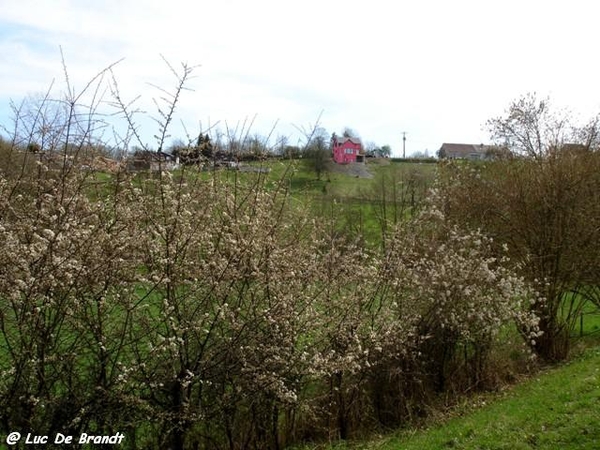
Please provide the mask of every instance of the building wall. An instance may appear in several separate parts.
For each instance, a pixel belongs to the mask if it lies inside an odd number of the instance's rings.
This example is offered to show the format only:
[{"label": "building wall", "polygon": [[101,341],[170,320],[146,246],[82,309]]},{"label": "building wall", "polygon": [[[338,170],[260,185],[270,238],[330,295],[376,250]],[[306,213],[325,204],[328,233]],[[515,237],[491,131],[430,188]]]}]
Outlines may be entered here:
[{"label": "building wall", "polygon": [[333,157],[335,162],[343,164],[348,163],[352,163],[356,162],[361,147],[360,144],[356,144],[349,141],[347,141],[338,146],[336,142],[336,144],[333,150]]}]

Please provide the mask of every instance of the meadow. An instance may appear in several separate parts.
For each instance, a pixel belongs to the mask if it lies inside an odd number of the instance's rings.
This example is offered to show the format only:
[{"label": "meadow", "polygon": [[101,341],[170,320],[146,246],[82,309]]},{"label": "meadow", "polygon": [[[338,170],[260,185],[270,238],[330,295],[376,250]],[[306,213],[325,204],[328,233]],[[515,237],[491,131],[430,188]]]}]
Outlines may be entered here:
[{"label": "meadow", "polygon": [[[0,141],[0,433],[31,430],[40,435],[125,434],[122,448],[221,449],[279,449],[315,442],[352,441],[381,431],[409,427],[477,393],[499,390],[546,365],[567,361],[583,337],[596,336],[600,251],[599,152],[579,149],[549,153],[542,158],[508,158],[472,163],[461,161],[422,164],[380,159],[359,167],[329,165],[314,172],[309,158],[248,160],[269,170],[216,170],[194,142],[179,149],[189,162],[176,170],[129,171],[92,169],[106,147],[91,140],[99,125],[91,106],[79,105],[72,91],[58,104],[45,99],[31,113],[16,117],[14,134]],[[161,150],[188,72],[186,67],[172,96],[165,96],[157,136]],[[125,103],[113,92],[132,139],[139,132]],[[231,137],[228,147],[239,149],[240,142]]]},{"label": "meadow", "polygon": [[513,386],[508,386],[499,392],[471,396],[449,410],[424,424],[419,428],[413,428],[365,442],[329,447],[334,449],[423,450],[454,449],[484,449],[488,450],[511,449],[596,449],[600,443],[598,400],[600,396],[600,376],[597,369],[600,362],[600,355],[596,347],[586,351],[568,363],[559,367],[547,368]]}]

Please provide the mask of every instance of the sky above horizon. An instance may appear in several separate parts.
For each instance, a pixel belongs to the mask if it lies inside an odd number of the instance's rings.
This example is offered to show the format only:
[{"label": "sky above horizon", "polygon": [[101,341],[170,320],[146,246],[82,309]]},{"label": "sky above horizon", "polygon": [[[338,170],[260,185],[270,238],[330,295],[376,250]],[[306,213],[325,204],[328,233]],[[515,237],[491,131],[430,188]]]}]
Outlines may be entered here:
[{"label": "sky above horizon", "polygon": [[[155,148],[156,125],[149,117],[158,117],[153,101],[163,95],[154,85],[171,92],[177,82],[162,56],[178,71],[182,62],[195,67],[176,111],[170,135],[184,140],[211,126],[233,129],[251,124],[250,134],[271,135],[270,146],[282,135],[293,145],[317,122],[330,133],[352,128],[366,142],[392,146],[394,156],[402,156],[402,132],[406,132],[406,154],[427,151],[433,155],[443,142],[489,143],[486,120],[503,114],[511,101],[531,91],[550,99],[554,105],[570,109],[584,120],[600,112],[596,75],[598,45],[595,30],[600,6],[588,1],[574,0],[569,2],[520,0],[495,1],[437,0],[392,2],[384,0],[334,2],[311,0],[301,2],[224,0],[209,2],[118,0],[91,1],[87,0],[0,0],[0,123],[10,129],[10,103],[45,93],[51,84],[53,95],[60,96],[67,86],[61,59],[62,50],[71,88],[78,93],[103,69],[119,60],[112,70],[122,96],[128,101],[137,98],[136,107],[148,112],[147,118],[138,117],[144,142]],[[111,101],[108,76],[101,82],[102,109]]]}]

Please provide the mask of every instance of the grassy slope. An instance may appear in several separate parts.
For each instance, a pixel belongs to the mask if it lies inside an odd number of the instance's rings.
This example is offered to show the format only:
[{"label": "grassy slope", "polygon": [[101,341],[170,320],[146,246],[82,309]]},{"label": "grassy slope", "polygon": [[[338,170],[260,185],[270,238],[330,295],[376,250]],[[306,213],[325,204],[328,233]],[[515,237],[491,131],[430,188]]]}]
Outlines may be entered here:
[{"label": "grassy slope", "polygon": [[[339,225],[351,233],[362,234],[369,242],[376,243],[380,241],[383,213],[381,200],[385,198],[387,205],[387,220],[394,222],[395,208],[392,196],[393,184],[400,186],[411,177],[419,179],[422,191],[432,183],[436,164],[422,164],[411,162],[392,162],[388,160],[375,160],[368,163],[366,168],[373,178],[360,178],[353,175],[353,168],[349,166],[340,166],[330,163],[328,172],[323,174],[319,181],[301,160],[292,162],[292,175],[289,181],[290,193],[293,199],[305,205],[310,204],[317,215],[328,217],[335,217]],[[281,179],[290,166],[288,160],[265,163],[273,170],[268,177],[272,181]],[[419,201],[423,192],[418,192],[415,198]],[[388,192],[384,195],[381,193],[383,188]]]},{"label": "grassy slope", "polygon": [[[344,168],[351,169],[350,167],[336,165],[330,161],[328,171],[322,174],[321,179],[317,180],[315,174],[300,160],[291,161],[285,160],[278,161],[268,161],[264,163],[251,163],[251,165],[265,166],[271,170],[268,179],[273,180],[280,179],[292,166],[293,174],[290,184],[291,192],[297,194],[320,194],[326,193],[337,198],[356,198],[371,197],[375,180],[371,178],[358,178],[344,173]],[[422,164],[411,162],[392,162],[388,160],[375,160],[367,163],[366,168],[375,178],[379,175],[396,171],[402,176],[412,171],[419,173],[428,178],[432,178],[436,164]]]},{"label": "grassy slope", "polygon": [[600,449],[600,347],[586,352],[584,356],[560,367],[549,370],[501,394],[482,396],[457,409],[451,419],[427,429],[400,432],[393,437],[349,447],[354,449],[409,450],[459,449],[463,450],[536,449]]}]

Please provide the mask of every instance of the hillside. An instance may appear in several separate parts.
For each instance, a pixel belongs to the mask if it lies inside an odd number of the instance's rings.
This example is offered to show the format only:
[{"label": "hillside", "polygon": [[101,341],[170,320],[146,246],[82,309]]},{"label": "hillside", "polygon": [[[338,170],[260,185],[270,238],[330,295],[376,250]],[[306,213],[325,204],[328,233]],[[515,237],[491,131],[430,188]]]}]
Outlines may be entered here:
[{"label": "hillside", "polygon": [[542,449],[546,450],[561,449],[600,449],[600,348],[596,347],[570,363],[540,372],[537,376],[504,391],[470,398],[443,419],[439,419],[423,429],[402,431],[392,436],[354,445],[334,447],[341,448],[389,450],[433,450],[449,448],[466,450],[485,449]]}]

